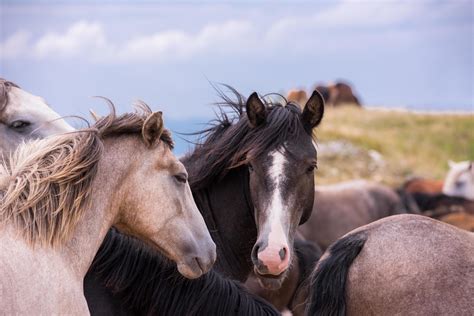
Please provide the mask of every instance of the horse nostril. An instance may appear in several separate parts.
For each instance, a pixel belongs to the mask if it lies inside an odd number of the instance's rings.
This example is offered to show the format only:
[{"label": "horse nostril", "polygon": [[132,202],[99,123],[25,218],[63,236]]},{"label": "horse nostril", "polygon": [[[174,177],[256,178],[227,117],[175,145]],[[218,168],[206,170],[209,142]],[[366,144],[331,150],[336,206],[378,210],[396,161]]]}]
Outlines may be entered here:
[{"label": "horse nostril", "polygon": [[286,257],[287,251],[286,247],[285,247],[281,249],[280,248],[279,254],[281,261],[284,261],[285,257]]},{"label": "horse nostril", "polygon": [[251,258],[254,264],[256,265],[258,262],[258,254],[260,247],[260,243],[256,243],[258,244],[255,244],[252,250],[251,254]]}]

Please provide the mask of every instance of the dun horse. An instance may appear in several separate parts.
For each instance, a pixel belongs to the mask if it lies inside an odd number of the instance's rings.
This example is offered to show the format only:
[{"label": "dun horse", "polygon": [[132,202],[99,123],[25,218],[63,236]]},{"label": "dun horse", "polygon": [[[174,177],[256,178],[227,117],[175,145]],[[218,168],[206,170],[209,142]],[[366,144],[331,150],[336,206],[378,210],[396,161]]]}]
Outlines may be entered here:
[{"label": "dun horse", "polygon": [[320,260],[311,279],[311,299],[308,305],[308,315],[472,315],[474,308],[473,292],[474,288],[474,234],[423,216],[413,215],[397,215],[380,220],[352,231],[332,245]]},{"label": "dun horse", "polygon": [[[316,151],[313,144],[312,131],[321,121],[324,107],[321,97],[316,91],[308,101],[303,111],[295,104],[290,103],[285,105],[269,103],[265,103],[254,93],[246,100],[234,90],[237,97],[237,103],[223,95],[224,102],[219,106],[223,114],[217,121],[217,124],[202,132],[204,140],[194,151],[182,159],[189,173],[189,179],[193,195],[217,246],[218,256],[215,269],[224,275],[243,282],[254,269],[261,283],[270,288],[278,288],[285,277],[293,257],[293,240],[297,225],[306,221],[312,210],[314,186],[314,171],[316,164]],[[229,117],[226,107],[237,114],[235,118]],[[92,270],[86,282],[98,273]]]},{"label": "dun horse", "polygon": [[3,155],[7,157],[22,141],[37,138],[42,138],[50,135],[63,133],[73,131],[73,128],[63,120],[46,104],[42,98],[31,94],[23,90],[17,85],[0,77],[0,157]]},{"label": "dun horse", "polygon": [[85,314],[89,312],[83,293],[83,279],[99,247],[109,228],[114,225],[123,231],[142,239],[177,263],[178,270],[187,277],[196,278],[209,270],[215,259],[215,246],[193,201],[184,167],[171,153],[172,142],[169,133],[163,127],[161,113],[152,113],[146,105],[141,104],[143,113],[128,114],[118,117],[113,113],[98,121],[93,128],[36,141],[21,146],[6,165],[0,183],[0,237],[2,250],[0,254],[0,305],[6,314]]}]

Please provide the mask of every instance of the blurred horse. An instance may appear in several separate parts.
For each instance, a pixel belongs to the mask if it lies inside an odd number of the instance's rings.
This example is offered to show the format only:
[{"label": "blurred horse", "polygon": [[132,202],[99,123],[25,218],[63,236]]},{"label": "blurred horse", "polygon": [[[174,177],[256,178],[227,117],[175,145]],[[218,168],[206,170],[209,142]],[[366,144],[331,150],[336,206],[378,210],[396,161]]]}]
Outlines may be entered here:
[{"label": "blurred horse", "polygon": [[323,95],[324,99],[328,106],[353,105],[357,106],[361,106],[359,99],[355,95],[350,85],[341,81],[331,84],[327,85],[321,84],[316,85],[315,89],[319,91]]},{"label": "blurred horse", "polygon": [[2,248],[0,255],[0,305],[5,314],[89,314],[83,291],[83,280],[90,264],[109,228],[113,225],[126,232],[144,239],[177,263],[179,272],[190,278],[196,278],[209,270],[216,258],[215,246],[192,198],[184,167],[171,153],[172,141],[169,133],[164,129],[160,112],[152,113],[146,105],[141,104],[142,113],[128,114],[116,118],[114,112],[98,121],[92,128],[30,142],[21,146],[4,166],[0,190],[0,237]]},{"label": "blurred horse", "polygon": [[[472,162],[467,161],[456,163],[449,161],[450,169],[444,181],[419,178],[411,179],[404,183],[400,190],[406,194],[411,195],[420,210],[423,214],[446,222],[461,228],[472,230],[472,217],[474,214],[474,200],[472,199],[474,192],[474,170]],[[459,214],[450,214],[452,213],[461,213]]]},{"label": "blurred horse", "polygon": [[29,139],[36,139],[45,137],[50,135],[63,133],[75,130],[69,125],[55,112],[48,106],[42,98],[31,94],[24,90],[14,83],[0,77],[0,156],[7,156],[22,142]]},{"label": "blurred horse", "polygon": [[308,98],[307,94],[305,90],[301,90],[293,89],[289,91],[287,95],[287,100],[290,102],[294,102],[301,106],[301,107],[307,102]]},{"label": "blurred horse", "polygon": [[474,201],[474,169],[472,161],[464,161],[456,163],[451,161],[448,161],[450,169],[445,179],[444,184],[442,190],[443,193],[448,196],[464,198],[464,199]]},{"label": "blurred horse", "polygon": [[331,185],[321,186],[316,186],[315,190],[313,210],[312,214],[308,221],[303,225],[299,227],[298,231],[308,240],[315,242],[324,250],[333,242],[351,230],[387,216],[397,214],[406,213],[407,209],[403,202],[396,191],[384,185],[364,180],[354,180]]},{"label": "blurred horse", "polygon": [[399,215],[385,218],[354,230],[331,245],[319,262],[311,278],[310,285],[311,294],[306,315],[469,315],[474,311],[473,293],[474,289],[474,234],[423,216],[411,215]]}]

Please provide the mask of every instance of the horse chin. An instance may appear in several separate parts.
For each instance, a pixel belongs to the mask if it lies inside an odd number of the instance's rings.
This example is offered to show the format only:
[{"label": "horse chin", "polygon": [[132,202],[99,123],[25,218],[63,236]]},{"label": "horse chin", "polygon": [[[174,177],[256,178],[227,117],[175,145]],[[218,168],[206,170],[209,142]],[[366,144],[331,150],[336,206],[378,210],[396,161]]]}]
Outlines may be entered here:
[{"label": "horse chin", "polygon": [[261,275],[255,267],[254,271],[260,286],[265,289],[274,291],[280,289],[287,275],[287,270],[278,275],[262,274]]},{"label": "horse chin", "polygon": [[193,259],[185,262],[178,262],[177,264],[177,268],[180,274],[189,279],[194,279],[198,278],[204,274],[204,272],[197,260]]}]

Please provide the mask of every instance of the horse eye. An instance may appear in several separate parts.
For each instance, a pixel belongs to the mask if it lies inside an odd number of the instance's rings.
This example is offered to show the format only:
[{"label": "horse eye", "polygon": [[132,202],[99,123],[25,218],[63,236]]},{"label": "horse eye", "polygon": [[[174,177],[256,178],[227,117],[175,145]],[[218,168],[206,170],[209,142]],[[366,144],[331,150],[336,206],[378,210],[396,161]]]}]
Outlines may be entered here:
[{"label": "horse eye", "polygon": [[179,173],[181,174],[174,175],[174,177],[178,182],[182,183],[186,183],[187,181],[187,175],[184,173]]},{"label": "horse eye", "polygon": [[317,166],[316,165],[312,165],[307,168],[307,172],[310,173],[314,171],[316,168],[317,170]]},{"label": "horse eye", "polygon": [[249,162],[248,167],[249,172],[253,172],[254,170],[253,166],[252,166]]},{"label": "horse eye", "polygon": [[23,129],[31,125],[31,123],[27,121],[19,120],[12,122],[10,125],[11,128],[16,129]]},{"label": "horse eye", "polygon": [[457,181],[456,180],[455,185],[457,188],[462,188],[463,187],[465,183],[461,181]]}]

